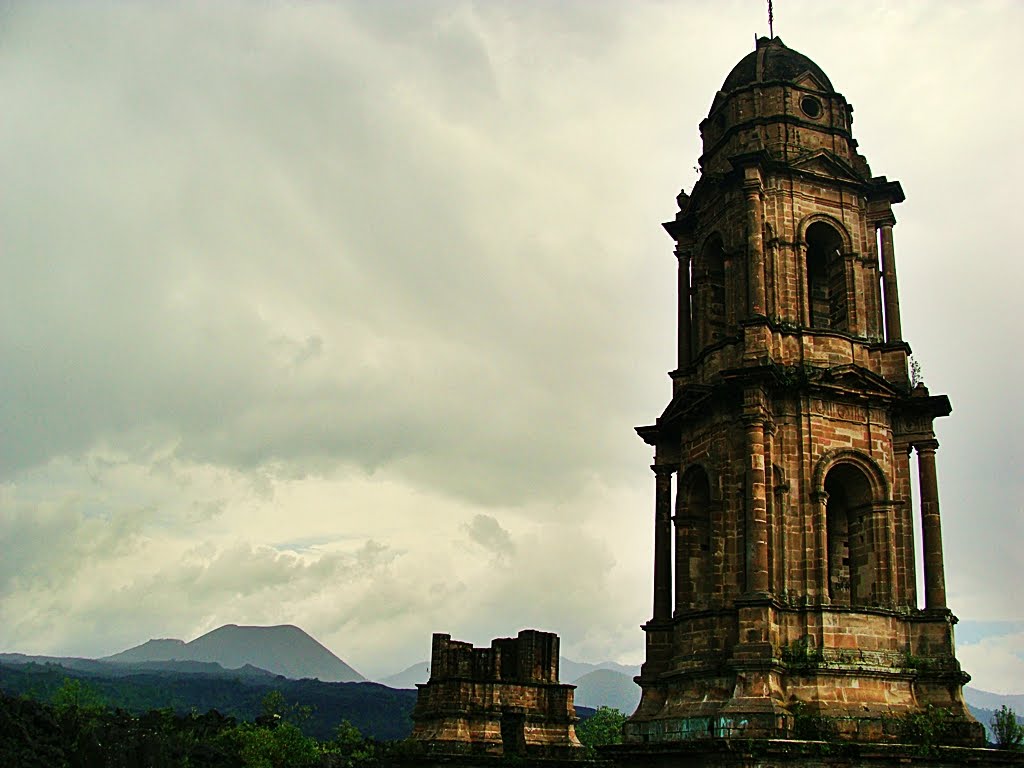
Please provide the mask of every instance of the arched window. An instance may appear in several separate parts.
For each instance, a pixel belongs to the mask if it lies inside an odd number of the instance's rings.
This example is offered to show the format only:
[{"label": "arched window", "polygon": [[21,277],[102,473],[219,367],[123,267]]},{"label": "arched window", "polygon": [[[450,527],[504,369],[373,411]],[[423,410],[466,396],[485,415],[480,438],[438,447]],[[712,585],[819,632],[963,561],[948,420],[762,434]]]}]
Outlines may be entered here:
[{"label": "arched window", "polygon": [[864,517],[871,504],[871,489],[869,480],[859,468],[849,463],[838,463],[825,476],[824,488],[828,496],[826,509],[828,558],[828,581],[830,602],[837,605],[861,606],[871,603],[875,579],[876,558],[872,557],[872,540],[864,524]]},{"label": "arched window", "polygon": [[844,260],[841,255],[843,240],[838,231],[827,223],[818,221],[811,224],[806,230],[806,275],[807,279],[809,318],[811,327],[846,331],[849,327],[848,293]]}]

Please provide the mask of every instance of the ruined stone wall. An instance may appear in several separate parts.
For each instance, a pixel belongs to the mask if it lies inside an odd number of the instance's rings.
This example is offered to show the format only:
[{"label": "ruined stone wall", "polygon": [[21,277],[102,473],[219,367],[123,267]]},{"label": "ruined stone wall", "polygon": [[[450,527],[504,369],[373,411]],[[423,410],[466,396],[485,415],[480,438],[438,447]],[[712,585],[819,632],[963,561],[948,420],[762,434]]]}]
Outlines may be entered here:
[{"label": "ruined stone wall", "polygon": [[442,633],[433,635],[430,680],[419,687],[412,738],[430,751],[439,753],[534,754],[554,755],[581,747],[573,729],[577,719],[573,702],[573,686],[558,684],[558,636],[551,633],[523,629],[516,638],[496,638],[489,648],[476,648]]},{"label": "ruined stone wall", "polygon": [[470,643],[452,640],[448,635],[434,634],[431,658],[431,679],[437,681],[452,678],[462,678],[493,681],[507,680],[512,681],[545,683],[558,681],[558,635],[525,629],[517,638],[499,638],[494,640],[490,648],[474,648]]}]

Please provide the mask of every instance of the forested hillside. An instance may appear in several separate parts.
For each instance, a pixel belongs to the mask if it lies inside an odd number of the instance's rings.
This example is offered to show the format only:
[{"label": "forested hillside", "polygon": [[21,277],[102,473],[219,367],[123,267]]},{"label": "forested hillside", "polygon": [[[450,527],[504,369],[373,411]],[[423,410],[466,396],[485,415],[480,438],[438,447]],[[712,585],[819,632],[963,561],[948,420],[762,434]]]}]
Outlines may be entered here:
[{"label": "forested hillside", "polygon": [[416,691],[391,689],[375,683],[325,683],[314,680],[290,680],[283,677],[255,676],[233,676],[229,673],[213,674],[180,674],[160,671],[122,676],[102,676],[48,664],[0,665],[0,691],[15,696],[25,695],[44,702],[52,701],[66,680],[80,680],[106,706],[137,714],[167,708],[181,714],[214,710],[224,715],[251,721],[261,713],[261,703],[269,692],[278,691],[288,703],[309,708],[308,717],[298,724],[307,735],[320,739],[329,739],[339,722],[347,719],[367,737],[383,740],[403,739],[410,734],[412,726],[410,716],[416,697]]}]

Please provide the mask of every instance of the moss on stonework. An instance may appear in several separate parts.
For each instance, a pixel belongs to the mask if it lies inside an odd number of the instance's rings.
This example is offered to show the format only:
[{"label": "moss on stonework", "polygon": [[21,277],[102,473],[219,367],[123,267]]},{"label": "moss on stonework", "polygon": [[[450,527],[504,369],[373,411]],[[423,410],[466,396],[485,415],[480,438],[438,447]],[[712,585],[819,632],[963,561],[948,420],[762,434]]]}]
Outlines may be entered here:
[{"label": "moss on stonework", "polygon": [[810,637],[806,636],[793,642],[788,646],[783,647],[780,651],[782,661],[792,667],[815,666],[825,661],[823,650],[813,645]]}]

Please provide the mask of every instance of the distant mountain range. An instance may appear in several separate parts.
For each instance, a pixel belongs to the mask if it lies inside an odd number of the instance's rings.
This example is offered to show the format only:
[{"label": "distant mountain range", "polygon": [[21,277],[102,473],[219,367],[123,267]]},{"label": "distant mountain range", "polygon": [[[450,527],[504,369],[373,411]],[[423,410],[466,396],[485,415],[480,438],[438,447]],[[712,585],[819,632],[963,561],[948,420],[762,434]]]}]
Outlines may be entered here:
[{"label": "distant mountain range", "polygon": [[426,683],[429,677],[429,663],[425,661],[413,665],[398,673],[389,676],[379,680],[380,683],[389,687],[399,689],[414,689],[417,684]]},{"label": "distant mountain range", "polygon": [[[300,628],[290,625],[268,626],[241,626],[228,624],[188,642],[178,639],[154,639],[116,654],[99,659],[30,656],[14,653],[0,654],[0,664],[10,667],[5,679],[12,682],[15,668],[34,668],[33,677],[57,667],[95,679],[146,679],[155,674],[166,680],[181,680],[193,676],[197,678],[225,680],[224,684],[243,685],[255,691],[303,680],[330,683],[364,683],[367,679]],[[639,703],[640,690],[633,680],[640,668],[609,662],[595,664],[579,662],[560,658],[560,680],[576,685],[575,702],[581,715],[600,706],[609,706],[630,715]],[[391,703],[389,689],[408,690],[429,679],[429,664],[426,660],[380,680],[381,685],[359,686],[360,693],[345,693],[343,699],[369,717],[370,701],[384,697]],[[1004,705],[1024,713],[1024,694],[1001,695],[966,687],[963,696],[977,719],[988,727],[994,712]],[[408,729],[407,712],[415,697],[386,705],[401,710],[402,729]],[[342,695],[304,687],[301,694],[321,700]],[[383,736],[387,730],[375,720],[362,725]],[[236,710],[241,715],[257,703],[253,700]],[[123,685],[111,683],[112,690],[127,690]],[[176,703],[193,698],[192,694],[184,694]],[[227,702],[209,701],[210,706],[224,706]],[[333,711],[337,705],[331,704],[326,708]]]},{"label": "distant mountain range", "polygon": [[573,681],[576,686],[574,700],[577,705],[594,708],[605,706],[611,707],[628,715],[635,711],[641,697],[641,690],[631,677],[611,669],[597,669]]},{"label": "distant mountain range", "polygon": [[632,683],[632,678],[639,675],[640,670],[639,666],[624,665],[613,662],[602,662],[596,663],[578,662],[562,657],[560,661],[560,679],[564,682],[576,683],[582,677],[598,670],[607,670],[616,672],[628,678]]},{"label": "distant mountain range", "polygon": [[997,694],[977,689],[966,685],[963,690],[964,697],[967,703],[975,707],[991,710],[998,710],[1004,705],[1020,713],[1024,713],[1024,694]]},{"label": "distant mountain range", "polygon": [[166,673],[183,675],[194,674],[231,677],[235,679],[258,680],[275,680],[278,676],[265,670],[249,665],[234,669],[228,669],[215,662],[181,661],[174,660],[164,661],[110,662],[98,660],[69,657],[35,656],[13,653],[0,653],[0,663],[12,666],[25,666],[29,665],[58,667],[88,675],[116,678],[143,673]]},{"label": "distant mountain range", "polygon": [[242,626],[228,624],[188,642],[177,639],[152,639],[143,644],[104,658],[98,661],[119,664],[136,664],[148,662],[210,662],[218,664],[227,669],[238,669],[250,666],[291,679],[317,679],[323,682],[363,682],[364,677],[301,629],[291,625],[267,626]]},{"label": "distant mountain range", "polygon": [[[640,689],[632,678],[639,673],[639,668],[608,662],[597,664],[576,662],[565,658],[560,658],[560,680],[576,686],[574,700],[577,707],[595,709],[601,706],[609,706],[627,714],[634,712],[640,700]],[[429,663],[425,661],[413,665],[400,672],[379,680],[383,685],[398,689],[409,689],[429,679]]]},{"label": "distant mountain range", "polygon": [[[560,681],[579,685],[580,680],[598,672],[611,672],[617,675],[612,684],[611,677],[599,675],[594,680],[605,680],[615,686],[622,686],[624,681],[631,687],[636,689],[639,698],[639,689],[631,679],[639,673],[639,668],[611,662],[604,662],[596,664],[575,661],[562,657],[559,661],[560,668],[559,675]],[[413,665],[395,674],[382,678],[377,682],[393,688],[414,688],[417,684],[426,683],[429,677],[429,663],[425,661]],[[588,683],[589,687],[600,683]]]}]

